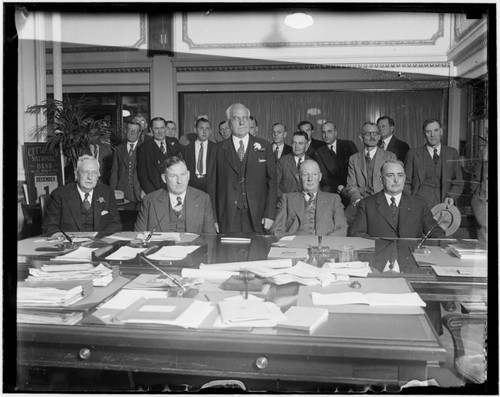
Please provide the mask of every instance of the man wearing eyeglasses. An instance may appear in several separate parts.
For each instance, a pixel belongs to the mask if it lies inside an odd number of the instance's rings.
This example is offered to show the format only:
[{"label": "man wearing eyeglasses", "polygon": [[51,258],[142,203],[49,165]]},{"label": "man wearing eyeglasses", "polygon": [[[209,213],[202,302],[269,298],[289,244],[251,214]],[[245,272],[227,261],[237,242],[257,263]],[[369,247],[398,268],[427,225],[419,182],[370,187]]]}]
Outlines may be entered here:
[{"label": "man wearing eyeglasses", "polygon": [[214,204],[219,231],[226,234],[235,233],[262,233],[270,229],[274,220],[277,196],[276,165],[271,145],[263,139],[250,135],[250,110],[238,102],[227,109],[226,114],[232,136],[218,144],[216,154],[214,158],[214,177],[208,181],[208,191]]},{"label": "man wearing eyeglasses", "polygon": [[348,167],[347,184],[343,192],[349,200],[350,205],[346,209],[346,216],[349,223],[353,221],[354,216],[356,212],[355,208],[361,199],[379,192],[383,189],[380,170],[383,163],[388,160],[397,158],[394,153],[378,148],[378,143],[380,139],[380,132],[378,126],[372,122],[364,122],[361,133],[359,136],[364,146],[361,151],[350,156]]},{"label": "man wearing eyeglasses", "polygon": [[76,181],[59,187],[52,192],[47,208],[41,232],[45,235],[70,231],[94,231],[110,233],[120,231],[122,227],[113,190],[99,181],[100,172],[98,160],[90,155],[83,155],[78,160],[75,175]]}]

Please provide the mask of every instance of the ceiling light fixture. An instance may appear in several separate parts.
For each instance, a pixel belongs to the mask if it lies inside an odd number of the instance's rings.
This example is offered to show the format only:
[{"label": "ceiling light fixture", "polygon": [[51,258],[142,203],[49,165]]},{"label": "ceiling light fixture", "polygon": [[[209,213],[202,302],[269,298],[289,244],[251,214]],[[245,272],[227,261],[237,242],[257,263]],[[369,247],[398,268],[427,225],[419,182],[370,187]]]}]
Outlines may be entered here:
[{"label": "ceiling light fixture", "polygon": [[309,15],[305,13],[301,12],[298,12],[287,15],[284,21],[285,25],[286,25],[292,28],[299,29],[303,29],[313,25],[313,18]]}]

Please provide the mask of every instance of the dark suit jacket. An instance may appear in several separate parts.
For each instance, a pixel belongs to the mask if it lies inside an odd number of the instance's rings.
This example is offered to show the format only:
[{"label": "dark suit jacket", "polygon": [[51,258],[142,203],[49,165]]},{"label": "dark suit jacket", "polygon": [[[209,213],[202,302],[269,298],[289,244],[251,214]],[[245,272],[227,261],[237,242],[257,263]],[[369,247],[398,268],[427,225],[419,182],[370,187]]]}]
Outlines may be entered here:
[{"label": "dark suit jacket", "polygon": [[166,137],[166,154],[164,155],[156,143],[155,139],[151,139],[146,141],[137,148],[137,166],[138,178],[141,186],[145,193],[150,193],[164,187],[165,183],[162,178],[164,161],[168,157],[181,155],[181,146],[176,138],[172,138]]},{"label": "dark suit jacket", "polygon": [[321,140],[317,140],[313,138],[307,151],[306,150],[306,155],[307,155],[312,158],[315,151],[319,148],[326,145],[326,143],[325,142]]},{"label": "dark suit jacket", "polygon": [[[280,158],[277,164],[277,171],[278,193],[278,197],[285,193],[297,192],[302,190],[301,182],[296,164],[295,159],[293,154],[288,154]],[[304,160],[310,159],[306,154]]]},{"label": "dark suit jacket", "polygon": [[[366,167],[366,162],[364,156],[364,150],[351,156],[349,160],[347,182],[346,188],[343,192],[349,199],[352,204],[359,199],[366,197],[366,189],[368,185],[368,175]],[[395,154],[378,148],[373,158],[374,164],[372,183],[373,189],[375,193],[382,191],[383,187],[380,177],[380,170],[383,163],[387,160],[396,158]]]},{"label": "dark suit jacket", "polygon": [[[113,150],[110,145],[99,140],[91,143],[98,146],[98,154],[97,158],[99,163],[100,171],[100,176],[99,180],[104,184],[109,185],[112,165],[113,159]],[[88,145],[84,150],[84,154],[95,156]]]},{"label": "dark suit jacket", "polygon": [[[347,230],[347,222],[345,218],[343,206],[339,195],[335,194],[318,191],[316,201],[316,235],[327,235],[346,236]],[[302,192],[284,193],[278,200],[276,220],[271,229],[271,233],[275,235],[295,235],[300,228],[305,209],[305,200]]]},{"label": "dark suit jacket", "polygon": [[[458,153],[456,149],[441,144],[441,152],[440,156],[442,165],[441,172],[441,194],[440,201],[443,202],[446,197],[452,197],[456,203],[463,189],[464,184],[462,174]],[[414,195],[418,192],[421,184],[425,179],[425,175],[424,156],[430,156],[426,145],[410,150],[407,155],[405,163],[405,171],[406,175],[405,192]]]},{"label": "dark suit jacket", "polygon": [[396,156],[397,159],[403,162],[404,162],[407,154],[410,148],[408,144],[404,141],[400,140],[393,135],[390,141],[388,146],[385,150],[393,152]]},{"label": "dark suit jacket", "polygon": [[[418,197],[413,197],[403,192],[399,206],[399,219],[397,228],[393,221],[391,208],[388,204],[383,191],[360,200],[355,219],[351,229],[351,235],[357,237],[385,237],[418,238],[422,237],[434,226],[435,221],[425,201]],[[430,237],[444,237],[445,233],[438,225],[431,233]]]},{"label": "dark suit jacket", "polygon": [[[186,192],[184,207],[184,213],[186,217],[186,232],[199,234],[204,233],[210,233],[215,234],[215,222],[211,202],[209,196],[205,193],[197,189],[188,186]],[[135,231],[149,231],[155,228],[158,231],[169,232],[169,211],[170,207],[168,190],[164,189],[160,189],[145,196],[142,202],[141,206],[134,228]]]},{"label": "dark suit jacket", "polygon": [[[77,183],[73,182],[59,187],[52,192],[47,207],[42,229],[43,234],[50,235],[61,230],[66,231],[81,231],[82,226],[81,215],[81,198],[77,189]],[[108,186],[98,182],[93,192],[92,202],[94,210],[94,231],[114,233],[121,230],[122,227],[117,207],[113,190]]]},{"label": "dark suit jacket", "polygon": [[[284,143],[280,158],[278,160],[282,158],[286,155],[294,152],[291,146],[285,143]],[[272,144],[271,147],[273,147]]]},{"label": "dark suit jacket", "polygon": [[[111,171],[110,186],[112,190],[120,190],[125,192],[125,198],[130,201],[135,202],[141,201],[141,191],[142,191],[137,174],[137,150],[140,145],[138,141],[130,157],[128,153],[129,142],[125,142],[115,147]],[[132,197],[127,196],[127,188],[129,172],[129,161],[131,162],[132,174]]]},{"label": "dark suit jacket", "polygon": [[205,192],[207,191],[207,185],[208,181],[213,175],[213,168],[214,162],[212,158],[215,154],[216,144],[207,140],[204,145],[208,144],[207,149],[207,157],[205,160],[205,165],[206,179],[202,179],[198,180],[196,176],[196,157],[195,148],[196,150],[195,142],[192,142],[182,148],[183,156],[186,163],[187,167],[190,172],[190,178],[189,185]]},{"label": "dark suit jacket", "polygon": [[[240,175],[240,165],[233,143],[232,137],[218,143],[215,159],[214,173],[215,177],[208,182],[208,191],[213,202],[216,207],[216,215],[221,233],[225,233],[230,227],[236,209],[237,189],[242,180],[246,187],[247,199],[252,223],[256,232],[262,232],[263,228],[261,222],[262,218],[274,219],[275,215],[277,195],[276,164],[270,143],[250,134],[247,150],[247,163],[245,175]],[[263,150],[259,151],[255,146],[257,143]]]},{"label": "dark suit jacket", "polygon": [[356,146],[351,140],[343,140],[337,139],[336,149],[337,149],[335,157],[329,149],[328,145],[322,146],[315,151],[314,158],[318,163],[322,174],[321,185],[321,190],[328,192],[337,193],[337,187],[340,185],[346,186],[347,182],[348,165],[349,157],[359,151]]}]

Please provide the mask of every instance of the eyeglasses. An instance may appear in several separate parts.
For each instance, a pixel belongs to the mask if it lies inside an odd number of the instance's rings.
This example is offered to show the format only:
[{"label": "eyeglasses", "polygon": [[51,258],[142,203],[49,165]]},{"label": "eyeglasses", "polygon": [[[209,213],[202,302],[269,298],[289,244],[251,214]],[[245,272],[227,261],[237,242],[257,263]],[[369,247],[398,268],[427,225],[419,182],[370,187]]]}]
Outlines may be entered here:
[{"label": "eyeglasses", "polygon": [[229,120],[234,123],[238,123],[238,124],[242,122],[242,121],[246,123],[247,122],[249,121],[249,117],[247,116],[241,116],[243,117],[238,116],[234,116]]},{"label": "eyeglasses", "polygon": [[370,132],[365,132],[361,134],[364,136],[370,136],[368,135],[376,136],[381,135],[379,131],[372,131]]},{"label": "eyeglasses", "polygon": [[97,171],[80,171],[80,174],[86,177],[96,178],[99,177],[99,172]]}]

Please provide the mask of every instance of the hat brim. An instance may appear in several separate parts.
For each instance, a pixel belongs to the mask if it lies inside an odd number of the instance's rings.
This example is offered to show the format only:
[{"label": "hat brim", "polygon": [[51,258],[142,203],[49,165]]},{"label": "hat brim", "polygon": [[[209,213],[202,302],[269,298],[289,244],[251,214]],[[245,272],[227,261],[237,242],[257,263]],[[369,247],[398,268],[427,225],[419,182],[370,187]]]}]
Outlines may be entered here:
[{"label": "hat brim", "polygon": [[448,209],[446,203],[440,203],[435,206],[431,209],[431,213],[436,221],[440,220],[438,225],[445,231],[445,235],[449,236],[456,232],[460,226],[461,222],[461,215],[457,207],[452,205]]}]

